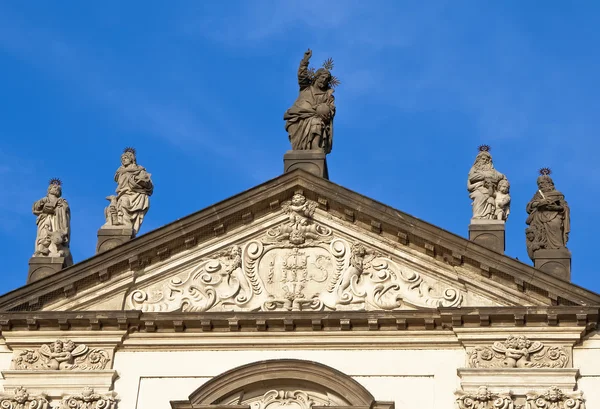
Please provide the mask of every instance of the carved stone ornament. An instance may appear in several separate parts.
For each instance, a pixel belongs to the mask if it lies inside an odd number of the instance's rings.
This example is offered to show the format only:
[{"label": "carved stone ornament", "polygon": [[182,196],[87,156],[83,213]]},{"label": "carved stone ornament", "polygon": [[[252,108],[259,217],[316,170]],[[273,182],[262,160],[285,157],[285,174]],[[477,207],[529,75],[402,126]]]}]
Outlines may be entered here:
[{"label": "carved stone ornament", "polygon": [[16,356],[12,360],[13,369],[22,370],[101,370],[105,368],[110,359],[107,351],[99,349],[92,349],[84,344],[77,345],[71,340],[57,340],[50,344],[46,344],[37,349],[28,349],[15,352]]},{"label": "carved stone ornament", "polygon": [[485,385],[478,388],[477,392],[472,392],[456,391],[457,398],[456,401],[458,409],[514,409],[515,406],[510,392],[504,393],[492,393]]},{"label": "carved stone ornament", "polygon": [[0,408],[5,409],[46,409],[49,407],[49,403],[45,395],[41,395],[33,396],[28,393],[26,389],[22,387],[19,387],[15,389],[13,394],[6,394],[4,393],[0,394]]},{"label": "carved stone ornament", "polygon": [[282,208],[288,219],[266,232],[265,236],[231,248],[201,262],[187,275],[148,285],[132,292],[127,301],[127,307],[144,311],[263,311],[286,310],[290,311],[309,310],[379,310],[412,309],[419,307],[454,307],[462,305],[462,294],[458,289],[430,285],[418,272],[400,266],[390,258],[373,251],[358,243],[351,244],[344,239],[335,236],[331,229],[315,221],[313,217],[317,204],[296,192],[291,200],[283,203]]},{"label": "carved stone ornament", "polygon": [[310,409],[314,406],[327,406],[332,405],[330,401],[325,399],[321,396],[317,396],[316,394],[300,390],[270,390],[257,399],[253,399],[244,403],[250,406],[251,409],[277,409],[283,407],[291,409]]},{"label": "carved stone ornament", "polygon": [[116,409],[117,403],[113,395],[102,395],[95,393],[92,388],[86,387],[80,394],[64,397],[61,403],[60,409]]},{"label": "carved stone ornament", "polygon": [[531,341],[523,335],[514,336],[510,335],[505,341],[493,343],[492,347],[484,346],[479,346],[474,348],[468,352],[468,358],[469,366],[473,368],[566,368],[569,362],[569,358],[565,349],[557,346],[546,346],[538,341]]},{"label": "carved stone ornament", "polygon": [[527,394],[527,409],[585,409],[585,402],[582,392],[575,392],[565,393],[556,386],[552,386],[546,391],[540,394],[538,393],[533,393]]}]

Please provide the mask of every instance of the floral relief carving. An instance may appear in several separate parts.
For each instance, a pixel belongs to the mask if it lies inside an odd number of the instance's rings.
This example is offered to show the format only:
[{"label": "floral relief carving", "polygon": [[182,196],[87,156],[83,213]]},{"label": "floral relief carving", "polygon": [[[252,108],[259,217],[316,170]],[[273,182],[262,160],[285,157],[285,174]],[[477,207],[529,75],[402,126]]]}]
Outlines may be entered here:
[{"label": "floral relief carving", "polygon": [[13,394],[6,394],[4,393],[0,394],[0,408],[5,409],[46,409],[49,407],[49,403],[44,394],[35,396],[28,393],[26,389],[22,387],[19,387],[15,389]]},{"label": "floral relief carving", "polygon": [[457,391],[456,393],[457,397],[456,402],[458,409],[516,409],[510,392],[504,393],[493,393],[485,386],[480,386],[476,392],[471,392]]},{"label": "floral relief carving", "polygon": [[330,402],[323,399],[311,393],[300,390],[269,390],[258,400],[249,403],[250,409],[277,409],[284,407],[291,409],[310,409],[314,406],[329,406]]},{"label": "floral relief carving", "polygon": [[92,388],[86,387],[80,394],[64,397],[61,403],[60,409],[116,409],[117,403],[113,395],[103,395],[95,393]]},{"label": "floral relief carving", "polygon": [[268,230],[264,236],[230,248],[201,261],[195,268],[184,276],[177,276],[136,289],[128,297],[128,308],[146,311],[261,311],[380,310],[411,309],[419,307],[457,307],[463,302],[460,290],[430,283],[411,268],[399,265],[389,257],[372,250],[360,243],[350,243],[345,239],[335,236],[333,231],[313,218],[317,204],[296,192],[291,200],[282,204],[282,211],[287,217],[282,223]]},{"label": "floral relief carving", "polygon": [[569,362],[569,357],[564,348],[556,346],[546,346],[538,341],[532,341],[523,335],[514,336],[510,334],[505,341],[499,341],[494,343],[491,347],[485,346],[477,346],[468,352],[468,358],[469,366],[475,368],[492,368],[496,367],[513,368],[566,368]]},{"label": "floral relief carving", "polygon": [[552,386],[546,391],[542,393],[533,393],[527,394],[527,409],[585,409],[585,402],[582,392],[575,392],[565,393],[556,386]]},{"label": "floral relief carving", "polygon": [[84,344],[77,345],[71,340],[57,340],[50,344],[46,344],[37,349],[28,349],[21,351],[17,351],[15,356],[12,361],[13,365],[13,369],[22,370],[100,370],[105,368],[110,359],[107,351],[99,349],[92,349]]}]

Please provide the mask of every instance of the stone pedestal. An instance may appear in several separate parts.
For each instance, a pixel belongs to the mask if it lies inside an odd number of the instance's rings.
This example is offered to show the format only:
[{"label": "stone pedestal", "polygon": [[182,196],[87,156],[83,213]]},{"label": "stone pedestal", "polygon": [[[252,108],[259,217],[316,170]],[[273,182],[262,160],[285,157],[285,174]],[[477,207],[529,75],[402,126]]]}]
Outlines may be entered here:
[{"label": "stone pedestal", "polygon": [[129,228],[118,228],[103,228],[99,229],[97,234],[98,238],[96,252],[99,253],[109,250],[116,247],[121,244],[126,242],[132,239],[134,235],[133,229]]},{"label": "stone pedestal", "polygon": [[323,178],[328,179],[328,172],[326,159],[326,155],[324,152],[315,150],[300,150],[296,151],[287,151],[284,155],[284,173],[292,171],[296,169],[302,169]]},{"label": "stone pedestal", "polygon": [[533,255],[534,267],[542,271],[564,280],[570,281],[571,255],[570,251],[566,248],[560,249],[540,249],[535,251]]},{"label": "stone pedestal", "polygon": [[30,258],[29,263],[29,269],[28,273],[27,284],[37,281],[43,278],[54,274],[66,267],[65,258],[63,257],[53,257],[38,256]]},{"label": "stone pedestal", "polygon": [[505,250],[505,222],[501,220],[475,219],[471,219],[471,223],[469,226],[469,240],[495,251],[503,254]]}]

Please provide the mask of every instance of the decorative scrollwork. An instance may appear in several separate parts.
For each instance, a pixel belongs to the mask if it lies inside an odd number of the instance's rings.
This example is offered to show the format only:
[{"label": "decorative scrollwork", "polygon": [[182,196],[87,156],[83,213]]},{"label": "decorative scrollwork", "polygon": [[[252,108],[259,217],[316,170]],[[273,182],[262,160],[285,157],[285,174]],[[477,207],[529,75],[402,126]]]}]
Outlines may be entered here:
[{"label": "decorative scrollwork", "polygon": [[86,386],[81,393],[63,398],[60,408],[63,409],[116,409],[117,402],[115,401],[114,394],[106,395],[96,394],[93,389]]},{"label": "decorative scrollwork", "polygon": [[84,344],[76,345],[72,340],[57,340],[51,344],[46,344],[37,349],[28,349],[15,352],[16,356],[12,359],[13,368],[19,370],[69,370],[73,369],[86,370],[95,370],[104,369],[110,360],[108,352],[101,349],[92,349]]},{"label": "decorative scrollwork", "polygon": [[12,394],[6,394],[4,393],[0,394],[0,408],[5,409],[46,409],[49,407],[49,403],[44,394],[34,396],[28,393],[26,389],[22,387],[17,387]]},{"label": "decorative scrollwork", "polygon": [[456,393],[457,397],[456,402],[459,409],[514,409],[515,407],[512,395],[510,391],[505,393],[492,393],[485,385],[478,388],[477,392],[469,393],[462,391],[457,391]]},{"label": "decorative scrollwork", "polygon": [[546,346],[538,341],[532,341],[523,335],[514,336],[510,334],[505,341],[499,341],[494,343],[491,347],[485,346],[479,346],[474,348],[468,352],[468,360],[470,367],[477,368],[491,368],[495,367],[516,368],[566,368],[569,362],[569,358],[565,349],[558,346]]},{"label": "decorative scrollwork", "polygon": [[527,409],[585,409],[585,400],[582,392],[577,392],[565,393],[556,386],[552,386],[546,391],[542,393],[531,393],[527,394]]}]

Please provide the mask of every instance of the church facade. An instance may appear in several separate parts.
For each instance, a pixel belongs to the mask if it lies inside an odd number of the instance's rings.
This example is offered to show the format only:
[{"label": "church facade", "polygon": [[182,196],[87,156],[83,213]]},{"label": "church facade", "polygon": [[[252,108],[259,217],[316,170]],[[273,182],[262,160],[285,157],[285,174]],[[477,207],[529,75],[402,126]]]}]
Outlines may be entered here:
[{"label": "church facade", "polygon": [[[2,344],[0,364],[7,407],[145,408],[268,407],[288,405],[305,408],[332,406],[419,408],[600,408],[600,337],[597,332],[599,295],[357,194],[299,168],[207,209],[124,243],[0,297]],[[18,407],[19,399],[38,405]]]},{"label": "church facade", "polygon": [[149,174],[137,161],[134,148],[126,148],[115,175],[116,195],[109,196],[95,256],[73,265],[69,250],[70,212],[57,179],[51,180],[47,196],[35,202],[33,211],[37,218],[36,250],[29,263],[28,284],[0,297],[0,409],[278,409],[283,407],[295,409],[600,409],[600,296],[570,283],[569,209],[563,195],[556,189],[546,169],[538,179],[539,189],[528,205],[527,245],[534,267],[504,255],[504,224],[510,210],[509,183],[505,176],[493,168],[489,147],[483,146],[467,179],[474,210],[468,240],[328,181],[326,156],[332,149],[334,108],[332,60],[316,71],[309,68],[310,50],[306,51],[298,69],[299,97],[284,116],[293,150],[284,155],[284,175],[137,238],[154,188]]}]

